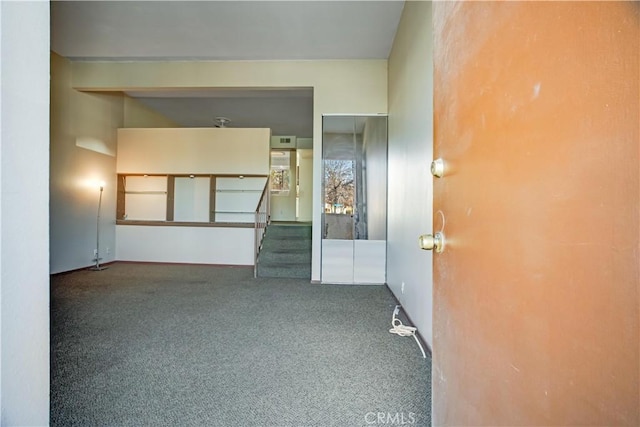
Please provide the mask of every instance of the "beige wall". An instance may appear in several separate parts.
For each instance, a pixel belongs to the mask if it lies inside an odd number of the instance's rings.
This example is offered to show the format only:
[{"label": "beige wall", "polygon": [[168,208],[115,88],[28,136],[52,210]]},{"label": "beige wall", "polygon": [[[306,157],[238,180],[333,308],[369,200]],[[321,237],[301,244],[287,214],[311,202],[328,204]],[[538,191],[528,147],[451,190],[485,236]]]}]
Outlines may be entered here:
[{"label": "beige wall", "polygon": [[[50,269],[52,273],[81,268],[92,264],[93,252],[96,247],[96,217],[99,193],[98,182],[105,181],[100,234],[102,255],[105,262],[112,260],[115,241],[115,173],[116,131],[123,123],[122,95],[117,93],[81,93],[71,88],[71,63],[64,58],[52,53],[51,58],[50,196],[50,256],[51,262]],[[94,146],[99,152],[80,147],[77,143]],[[105,254],[108,247],[110,254]]]},{"label": "beige wall", "polygon": [[432,101],[433,91],[431,2],[407,1],[405,6],[389,60],[389,134],[388,272],[387,279],[389,287],[401,303],[428,344],[432,345],[432,256],[430,252],[419,250],[417,243],[418,235],[432,231],[432,211],[433,179],[429,172],[429,166],[432,159],[433,141],[433,112]]},{"label": "beige wall", "polygon": [[51,68],[50,184],[50,272],[55,273],[85,267],[92,264],[93,252],[96,246],[96,218],[99,193],[97,182],[104,181],[100,245],[103,262],[112,261],[115,245],[115,218],[117,129],[124,126],[126,122],[143,126],[164,126],[169,121],[161,115],[144,113],[144,107],[131,98],[127,102],[121,92],[80,92],[72,88],[72,62],[52,52],[50,60]]},{"label": "beige wall", "polygon": [[177,123],[173,121],[140,103],[139,101],[124,94],[124,123],[123,127],[128,128],[144,128],[148,127],[163,128],[175,128],[180,127]]},{"label": "beige wall", "polygon": [[312,280],[320,280],[320,217],[321,213],[320,184],[320,171],[322,124],[322,114],[341,113],[374,114],[387,112],[387,60],[342,60],[338,61],[308,61],[178,62],[123,62],[119,63],[75,62],[73,66],[73,86],[78,89],[119,91],[125,89],[234,87],[268,88],[277,87],[311,87],[314,91],[314,123],[313,236]]},{"label": "beige wall", "polygon": [[117,169],[118,173],[152,173],[167,174],[194,173],[207,174],[211,173],[226,174],[269,174],[269,151],[270,129],[259,128],[247,129],[228,128],[224,129],[214,128],[147,128],[143,129],[119,129],[118,134],[118,148]]}]

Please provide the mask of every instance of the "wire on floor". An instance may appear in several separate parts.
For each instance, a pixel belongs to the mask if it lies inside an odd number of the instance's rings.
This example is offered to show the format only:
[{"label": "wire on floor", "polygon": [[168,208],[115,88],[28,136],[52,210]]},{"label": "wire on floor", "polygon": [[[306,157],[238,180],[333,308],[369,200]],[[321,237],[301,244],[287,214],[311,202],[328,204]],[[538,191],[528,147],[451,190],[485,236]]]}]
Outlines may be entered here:
[{"label": "wire on floor", "polygon": [[397,314],[399,313],[401,306],[397,304],[393,312],[392,321],[392,327],[388,332],[402,336],[413,336],[421,351],[424,359],[426,356],[425,352],[416,334],[417,328],[415,327],[404,325],[401,320],[397,318]]}]

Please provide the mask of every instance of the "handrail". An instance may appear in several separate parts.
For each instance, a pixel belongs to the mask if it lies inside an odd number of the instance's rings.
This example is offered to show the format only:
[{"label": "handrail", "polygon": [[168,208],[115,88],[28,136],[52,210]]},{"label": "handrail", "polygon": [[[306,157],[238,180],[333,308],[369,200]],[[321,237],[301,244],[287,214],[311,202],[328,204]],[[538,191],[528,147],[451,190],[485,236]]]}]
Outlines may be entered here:
[{"label": "handrail", "polygon": [[255,213],[255,217],[254,228],[255,232],[254,261],[254,278],[257,277],[258,259],[259,252],[260,252],[266,228],[270,221],[270,178],[268,177],[258,203]]}]

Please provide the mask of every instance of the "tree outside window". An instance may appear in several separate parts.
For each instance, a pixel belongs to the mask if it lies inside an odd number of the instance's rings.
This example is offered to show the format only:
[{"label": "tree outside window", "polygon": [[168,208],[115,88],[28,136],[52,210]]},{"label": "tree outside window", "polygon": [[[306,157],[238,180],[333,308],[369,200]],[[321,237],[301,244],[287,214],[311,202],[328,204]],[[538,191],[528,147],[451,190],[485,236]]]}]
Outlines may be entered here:
[{"label": "tree outside window", "polygon": [[290,191],[290,169],[278,169],[272,167],[271,172],[271,189],[272,193],[280,193],[278,194],[287,193]]},{"label": "tree outside window", "polygon": [[352,214],[354,202],[354,182],[353,161],[347,160],[324,160],[324,167],[325,199],[325,212],[329,213]]},{"label": "tree outside window", "polygon": [[290,151],[273,151],[271,154],[271,167],[270,171],[271,187],[271,193],[275,195],[283,195],[285,196],[289,194],[291,182],[290,159]]}]

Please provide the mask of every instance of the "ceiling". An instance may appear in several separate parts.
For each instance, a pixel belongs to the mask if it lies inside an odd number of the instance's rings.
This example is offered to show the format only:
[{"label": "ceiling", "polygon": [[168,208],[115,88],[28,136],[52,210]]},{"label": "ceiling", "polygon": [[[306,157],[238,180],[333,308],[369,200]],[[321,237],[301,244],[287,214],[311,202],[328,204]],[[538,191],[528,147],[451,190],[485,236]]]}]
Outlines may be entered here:
[{"label": "ceiling", "polygon": [[292,89],[285,90],[200,89],[191,91],[163,91],[125,92],[130,96],[138,99],[141,103],[173,120],[184,127],[214,127],[216,117],[226,117],[232,121],[227,127],[270,127],[273,135],[291,135],[301,137],[312,137],[313,129],[313,89]]},{"label": "ceiling", "polygon": [[[387,59],[405,1],[264,1],[52,1],[51,6],[51,47],[53,51],[71,60],[94,61],[134,61],[237,60],[317,60],[340,59]],[[293,88],[289,90],[231,90],[209,89],[193,91],[131,92],[127,94],[185,127],[212,127],[216,116],[228,117],[231,121],[230,127],[271,127],[274,135],[312,136],[313,94],[311,88]]]}]

